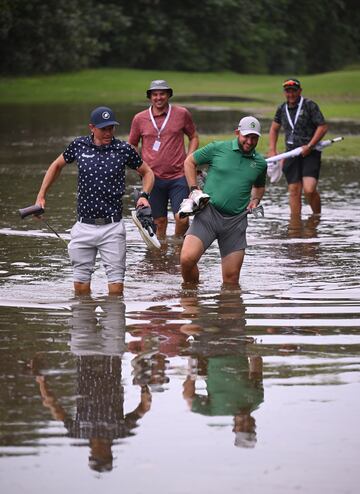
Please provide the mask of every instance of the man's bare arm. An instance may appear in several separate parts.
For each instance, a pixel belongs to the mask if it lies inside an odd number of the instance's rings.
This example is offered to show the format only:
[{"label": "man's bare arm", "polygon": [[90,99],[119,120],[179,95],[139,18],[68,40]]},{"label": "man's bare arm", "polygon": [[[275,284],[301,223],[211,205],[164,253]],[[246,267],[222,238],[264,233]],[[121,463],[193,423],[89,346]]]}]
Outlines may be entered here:
[{"label": "man's bare arm", "polygon": [[49,189],[59,176],[63,168],[66,164],[65,160],[62,154],[57,158],[53,162],[49,167],[45,175],[41,186],[36,199],[36,204],[45,209],[46,195]]}]

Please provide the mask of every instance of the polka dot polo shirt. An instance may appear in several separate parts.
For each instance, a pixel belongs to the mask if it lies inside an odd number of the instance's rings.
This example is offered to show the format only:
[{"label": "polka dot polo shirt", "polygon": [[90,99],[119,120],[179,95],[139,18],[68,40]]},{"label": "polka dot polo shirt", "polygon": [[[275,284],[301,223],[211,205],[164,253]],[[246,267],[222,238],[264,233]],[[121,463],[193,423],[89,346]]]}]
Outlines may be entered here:
[{"label": "polka dot polo shirt", "polygon": [[116,214],[122,214],[122,197],[125,191],[125,164],[133,169],[139,168],[142,163],[141,158],[131,145],[126,142],[113,138],[109,145],[97,146],[93,143],[92,136],[77,137],[66,149],[63,154],[64,160],[68,163],[77,162],[78,168],[78,184],[77,197],[78,201],[77,212],[79,217],[90,218],[103,218],[112,216]]}]

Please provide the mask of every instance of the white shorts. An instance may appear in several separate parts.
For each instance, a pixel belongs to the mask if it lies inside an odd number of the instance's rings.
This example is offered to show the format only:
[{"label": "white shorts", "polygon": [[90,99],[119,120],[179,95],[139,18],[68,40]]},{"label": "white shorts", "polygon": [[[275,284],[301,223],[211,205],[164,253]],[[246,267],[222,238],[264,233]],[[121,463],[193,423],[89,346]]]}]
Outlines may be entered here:
[{"label": "white shorts", "polygon": [[73,274],[74,282],[89,283],[95,268],[95,262],[97,253],[99,253],[107,275],[108,283],[123,283],[125,274],[126,252],[126,234],[123,219],[119,222],[102,225],[93,225],[77,222],[74,225],[71,230],[71,240],[68,246],[68,251],[73,267]]}]

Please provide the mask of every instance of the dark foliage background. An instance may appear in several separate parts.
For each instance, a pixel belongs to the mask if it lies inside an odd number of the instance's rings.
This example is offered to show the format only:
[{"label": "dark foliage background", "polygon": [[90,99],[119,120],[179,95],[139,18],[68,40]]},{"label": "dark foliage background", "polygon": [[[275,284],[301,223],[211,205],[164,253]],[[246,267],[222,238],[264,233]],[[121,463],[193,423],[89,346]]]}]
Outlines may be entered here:
[{"label": "dark foliage background", "polygon": [[91,67],[112,67],[198,71],[231,70],[244,73],[316,73],[338,69],[349,63],[358,63],[360,59],[360,9],[356,0],[304,0],[297,2],[286,0],[207,0],[198,3],[191,0],[71,0],[0,0],[0,71],[1,75],[53,73]]}]

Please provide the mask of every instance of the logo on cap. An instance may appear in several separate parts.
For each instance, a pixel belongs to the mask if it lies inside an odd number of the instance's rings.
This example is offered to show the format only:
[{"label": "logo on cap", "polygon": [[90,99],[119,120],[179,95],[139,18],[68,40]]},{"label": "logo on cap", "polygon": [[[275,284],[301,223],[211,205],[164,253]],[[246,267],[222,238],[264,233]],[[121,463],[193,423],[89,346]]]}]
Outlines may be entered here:
[{"label": "logo on cap", "polygon": [[256,118],[251,116],[246,116],[248,117],[243,117],[240,121],[238,127],[238,129],[243,136],[245,136],[249,134],[256,134],[261,137],[261,127],[260,123]]},{"label": "logo on cap", "polygon": [[105,110],[102,114],[102,118],[105,120],[108,120],[110,117],[110,113],[106,111]]}]

